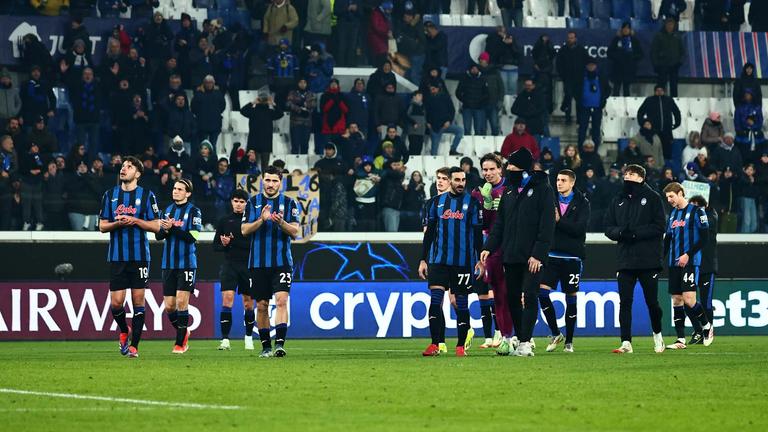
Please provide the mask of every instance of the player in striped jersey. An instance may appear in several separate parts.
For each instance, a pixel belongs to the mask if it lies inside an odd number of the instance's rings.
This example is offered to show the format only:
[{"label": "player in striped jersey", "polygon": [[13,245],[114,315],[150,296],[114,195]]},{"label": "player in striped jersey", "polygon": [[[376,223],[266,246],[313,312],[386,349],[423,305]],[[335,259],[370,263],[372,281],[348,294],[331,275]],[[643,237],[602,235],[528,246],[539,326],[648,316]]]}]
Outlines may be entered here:
[{"label": "player in striped jersey", "polygon": [[163,291],[165,310],[171,323],[177,331],[175,344],[172,350],[173,354],[184,354],[188,349],[188,341],[190,333],[188,328],[189,320],[188,306],[191,294],[194,290],[197,266],[196,253],[196,243],[202,228],[201,211],[188,201],[192,193],[193,187],[191,181],[187,179],[181,179],[175,182],[172,191],[173,203],[164,210],[164,218],[160,221],[161,229],[156,236],[158,240],[165,240],[162,262],[163,278]]},{"label": "player in striped jersey", "polygon": [[428,223],[423,242],[429,265],[426,272],[421,264],[418,272],[422,278],[427,277],[431,295],[431,302],[428,312],[432,342],[423,353],[424,356],[439,356],[439,341],[444,323],[442,306],[445,291],[449,290],[455,295],[456,301],[457,324],[458,338],[456,348],[456,356],[465,357],[465,344],[470,324],[468,304],[468,296],[471,291],[473,266],[480,276],[485,273],[477,259],[482,241],[482,218],[478,201],[465,192],[466,175],[459,167],[451,168],[450,182],[451,188],[449,192],[439,195],[432,203],[427,214]]},{"label": "player in striped jersey", "polygon": [[[143,172],[143,164],[136,157],[127,157],[122,164],[119,174],[120,185],[106,191],[102,200],[99,224],[99,230],[104,233],[110,232],[110,239],[107,260],[110,264],[110,288],[111,312],[120,330],[119,343],[121,354],[134,358],[138,357],[138,348],[144,324],[145,299],[144,294],[148,285],[150,253],[146,232],[159,232],[160,225],[157,219],[158,209],[155,195],[150,191],[138,186],[138,180]],[[127,324],[124,306],[127,289],[131,289],[133,312],[133,333]]]},{"label": "player in striped jersey", "polygon": [[694,334],[689,344],[697,344],[702,338],[705,346],[711,345],[714,336],[712,327],[702,306],[696,299],[696,292],[699,281],[699,273],[703,248],[708,240],[709,223],[705,210],[689,202],[685,197],[684,187],[676,182],[671,182],[664,189],[667,201],[673,207],[668,220],[666,235],[664,239],[665,253],[669,255],[668,261],[669,271],[669,292],[672,296],[674,323],[678,341],[666,347],[670,349],[685,349],[685,316],[689,316],[694,328]]},{"label": "player in striped jersey", "polygon": [[280,192],[282,184],[282,171],[270,165],[264,173],[262,181],[263,185],[263,192],[251,198],[246,206],[241,227],[242,235],[250,237],[251,245],[248,267],[250,271],[251,290],[257,303],[257,324],[262,345],[261,357],[272,357],[270,330],[269,302],[274,294],[276,304],[275,321],[275,357],[284,357],[286,353],[284,346],[286,340],[288,316],[287,304],[292,278],[292,267],[291,242],[299,233],[300,228],[298,218],[299,213],[297,203]]}]

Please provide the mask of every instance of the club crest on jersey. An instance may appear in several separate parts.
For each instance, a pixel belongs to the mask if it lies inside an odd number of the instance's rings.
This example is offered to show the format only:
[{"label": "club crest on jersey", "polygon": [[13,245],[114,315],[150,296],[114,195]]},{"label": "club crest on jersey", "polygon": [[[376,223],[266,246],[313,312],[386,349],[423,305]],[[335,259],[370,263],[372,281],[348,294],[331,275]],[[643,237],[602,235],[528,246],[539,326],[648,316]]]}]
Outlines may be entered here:
[{"label": "club crest on jersey", "polygon": [[468,205],[470,205],[466,203],[464,204],[463,205],[462,209],[465,213],[468,209]]},{"label": "club crest on jersey", "polygon": [[700,222],[703,224],[708,224],[708,219],[706,215],[701,215],[700,218]]},{"label": "club crest on jersey", "polygon": [[531,197],[533,194],[533,189],[529,189],[527,193],[527,197]]},{"label": "club crest on jersey", "polygon": [[279,212],[282,212],[280,213],[284,212],[284,205],[282,204],[280,205],[279,206]]},{"label": "club crest on jersey", "polygon": [[299,212],[298,208],[293,208],[291,212],[292,216],[297,217],[298,217],[299,213]]},{"label": "club crest on jersey", "polygon": [[193,225],[202,225],[200,217],[194,217],[193,220]]},{"label": "club crest on jersey", "polygon": [[646,198],[642,198],[641,201],[641,205],[644,206],[647,204],[647,200]]},{"label": "club crest on jersey", "polygon": [[441,216],[442,219],[452,219],[463,220],[464,216],[464,213],[459,211],[452,211],[450,209],[446,210],[445,210]]},{"label": "club crest on jersey", "polygon": [[138,206],[141,204],[141,201],[138,197],[135,201],[135,205]]},{"label": "club crest on jersey", "polygon": [[134,215],[137,213],[137,209],[135,207],[131,206],[125,206],[124,204],[120,204],[115,210],[114,213],[116,216],[121,215]]}]

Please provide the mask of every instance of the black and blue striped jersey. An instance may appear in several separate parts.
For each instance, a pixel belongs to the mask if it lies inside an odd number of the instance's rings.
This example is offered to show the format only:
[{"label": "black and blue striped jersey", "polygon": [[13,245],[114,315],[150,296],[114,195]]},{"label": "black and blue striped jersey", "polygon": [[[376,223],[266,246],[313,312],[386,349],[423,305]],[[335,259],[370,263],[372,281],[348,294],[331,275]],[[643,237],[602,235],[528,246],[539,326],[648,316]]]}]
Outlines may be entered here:
[{"label": "black and blue striped jersey", "polygon": [[[139,186],[131,191],[123,191],[119,185],[104,192],[101,206],[100,219],[110,222],[114,222],[118,216],[124,215],[131,216],[148,221],[156,220],[159,212],[156,198],[153,192]],[[150,262],[150,250],[146,232],[136,225],[121,227],[110,232],[110,239],[107,260],[109,262]]]},{"label": "black and blue striped jersey", "polygon": [[709,227],[708,219],[705,210],[691,203],[689,203],[684,209],[672,209],[667,223],[666,240],[669,252],[668,263],[670,267],[677,266],[677,259],[684,254],[689,254],[689,265],[700,266],[702,254],[701,250],[707,239]]},{"label": "black and blue striped jersey", "polygon": [[196,238],[190,233],[202,231],[202,220],[201,211],[190,202],[180,205],[173,203],[166,208],[161,217],[165,219],[170,217],[174,222],[173,227],[168,231],[163,230],[157,237],[165,240],[162,262],[162,269],[197,269],[196,248]]},{"label": "black and blue striped jersey", "polygon": [[[291,237],[270,219],[260,226],[258,230],[250,235],[251,248],[248,263],[248,268],[292,267],[293,263],[291,251]],[[299,222],[299,210],[296,201],[282,194],[269,198],[261,193],[253,197],[247,202],[243,218],[243,223],[253,223],[261,217],[264,206],[270,205],[272,213],[282,213],[286,223],[292,223]]]},{"label": "black and blue striped jersey", "polygon": [[431,242],[428,252],[428,263],[454,266],[469,267],[474,266],[478,258],[477,250],[482,239],[478,234],[482,227],[482,216],[479,202],[468,193],[456,195],[449,192],[439,195],[432,200],[426,215],[427,228],[430,232]]}]

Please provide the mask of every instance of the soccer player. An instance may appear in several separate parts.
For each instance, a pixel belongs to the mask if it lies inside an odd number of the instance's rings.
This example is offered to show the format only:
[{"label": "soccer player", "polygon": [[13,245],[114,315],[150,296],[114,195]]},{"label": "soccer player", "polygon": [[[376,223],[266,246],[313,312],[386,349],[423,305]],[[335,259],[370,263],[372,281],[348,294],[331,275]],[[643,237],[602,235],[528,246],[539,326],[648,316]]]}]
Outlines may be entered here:
[{"label": "soccer player", "polygon": [[508,157],[508,182],[507,189],[500,200],[497,218],[480,256],[482,265],[487,265],[487,260],[492,253],[501,249],[507,288],[507,297],[514,328],[518,336],[519,344],[516,350],[510,353],[519,356],[533,356],[532,334],[538,313],[538,302],[537,291],[540,285],[541,271],[547,261],[555,225],[555,219],[552,207],[554,195],[546,174],[542,171],[533,171],[533,159],[530,151],[522,147]]},{"label": "soccer player", "polygon": [[[254,300],[257,302],[257,324],[262,347],[260,358],[284,357],[286,353],[284,346],[286,340],[288,316],[287,304],[292,280],[292,266],[291,241],[299,234],[298,211],[297,203],[280,192],[282,184],[282,170],[270,165],[263,173],[263,191],[251,198],[245,208],[241,230],[243,235],[250,238],[251,245],[248,266],[250,273],[250,282]],[[269,303],[274,294],[276,304],[275,321],[276,334],[274,355],[271,347]]]},{"label": "soccer player", "polygon": [[190,335],[188,306],[191,294],[194,290],[197,266],[196,251],[196,243],[202,228],[202,222],[201,211],[189,201],[193,189],[192,182],[187,179],[180,179],[173,184],[172,195],[173,203],[164,210],[164,218],[160,220],[161,228],[155,237],[159,240],[165,240],[163,251],[162,267],[163,275],[163,291],[165,311],[171,323],[177,331],[175,343],[171,353],[178,354],[184,354],[188,349],[188,340]]},{"label": "soccer player", "polygon": [[665,348],[661,332],[662,328],[662,311],[658,301],[658,276],[662,267],[662,240],[665,227],[665,217],[661,197],[645,182],[646,172],[640,165],[630,164],[625,168],[623,190],[613,201],[607,211],[605,219],[605,235],[610,239],[618,242],[617,255],[618,262],[617,279],[620,299],[619,316],[621,332],[621,346],[612,352],[619,354],[633,353],[632,341],[632,308],[635,285],[639,281],[642,288],[646,304],[648,308],[653,335],[655,353],[662,353]]},{"label": "soccer player", "polygon": [[427,214],[427,229],[424,235],[424,253],[428,258],[428,266],[422,261],[419,266],[419,274],[422,279],[427,279],[431,295],[431,301],[428,311],[430,331],[432,342],[422,354],[426,356],[436,356],[440,354],[438,345],[445,326],[442,307],[445,291],[449,289],[455,297],[456,306],[458,339],[455,352],[458,357],[466,356],[465,344],[470,324],[468,297],[471,290],[473,266],[481,275],[484,271],[476,258],[482,241],[482,219],[479,203],[465,192],[466,174],[459,167],[452,167],[450,173],[450,190],[436,197],[432,202]]},{"label": "soccer player", "polygon": [[[582,192],[575,188],[576,175],[572,170],[564,169],[559,172],[556,179],[557,199],[554,210],[555,222],[555,232],[548,262],[542,272],[539,294],[539,301],[543,315],[552,333],[546,352],[553,352],[559,344],[565,340],[564,352],[573,353],[573,339],[577,316],[577,296],[585,255],[586,234],[591,212],[589,202]],[[558,327],[554,308],[550,296],[551,291],[559,284],[566,296],[566,307],[565,314],[566,334],[564,338]]]},{"label": "soccer player", "polygon": [[[500,251],[490,256],[487,263],[484,276],[475,285],[475,290],[479,297],[485,341],[479,348],[499,348],[499,352],[505,355],[509,353],[509,344],[512,337],[512,325],[507,303],[506,286],[504,280],[504,273]],[[501,197],[506,189],[506,181],[502,174],[502,161],[500,157],[492,152],[481,157],[481,169],[486,183],[480,188],[472,192],[473,197],[479,200],[482,205],[483,221],[483,233],[486,238],[496,219],[498,207]],[[496,330],[492,334],[492,327],[495,323]]]},{"label": "soccer player", "polygon": [[[119,174],[120,185],[106,191],[102,200],[99,224],[99,231],[111,233],[107,259],[110,264],[110,291],[111,313],[120,330],[119,339],[120,353],[131,358],[137,358],[145,317],[145,290],[148,286],[150,253],[146,232],[158,232],[161,226],[157,220],[158,208],[155,195],[150,191],[138,186],[138,180],[143,172],[144,165],[137,158],[129,156],[123,161]],[[126,321],[124,306],[127,288],[131,290],[132,303],[133,307],[132,332]],[[130,347],[128,342],[130,336]]]},{"label": "soccer player", "polygon": [[694,333],[689,344],[698,344],[703,338],[703,345],[710,346],[713,340],[712,326],[703,307],[696,299],[696,295],[703,248],[709,239],[709,224],[705,209],[687,201],[683,186],[675,181],[667,185],[664,190],[667,201],[672,207],[664,240],[665,255],[669,254],[669,292],[672,297],[673,309],[673,317],[677,338],[676,342],[666,347],[670,349],[685,349],[685,316],[689,316],[694,328]]},{"label": "soccer player", "polygon": [[230,201],[233,212],[219,221],[213,243],[214,250],[225,253],[225,259],[220,271],[222,298],[222,308],[220,312],[220,326],[222,337],[218,350],[231,350],[229,335],[232,324],[232,312],[235,290],[242,295],[245,331],[244,342],[245,350],[254,350],[252,334],[255,321],[254,303],[250,285],[250,275],[248,269],[248,261],[250,249],[249,240],[242,235],[241,226],[244,210],[249,198],[248,194],[243,189],[236,189],[233,193]]},{"label": "soccer player", "polygon": [[718,271],[717,240],[718,213],[709,207],[707,201],[702,196],[698,195],[690,198],[690,202],[700,207],[705,209],[708,221],[711,227],[708,231],[709,237],[702,250],[699,284],[701,290],[700,294],[707,316],[708,321],[712,324],[710,332],[714,335],[713,309],[712,302],[715,277]]}]

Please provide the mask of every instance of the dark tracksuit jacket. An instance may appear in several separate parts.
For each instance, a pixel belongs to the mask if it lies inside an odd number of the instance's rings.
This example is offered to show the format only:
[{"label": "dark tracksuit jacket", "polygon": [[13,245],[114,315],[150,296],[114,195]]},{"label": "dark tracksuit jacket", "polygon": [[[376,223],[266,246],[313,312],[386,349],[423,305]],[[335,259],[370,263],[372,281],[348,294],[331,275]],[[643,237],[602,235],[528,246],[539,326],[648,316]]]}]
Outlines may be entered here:
[{"label": "dark tracksuit jacket", "polygon": [[[591,210],[589,201],[583,193],[577,189],[573,190],[574,195],[565,213],[560,215],[560,220],[555,225],[555,230],[551,250],[552,253],[558,253],[585,259],[585,249],[586,233],[588,228]],[[560,211],[558,198],[556,193],[554,203],[559,214]]]}]

